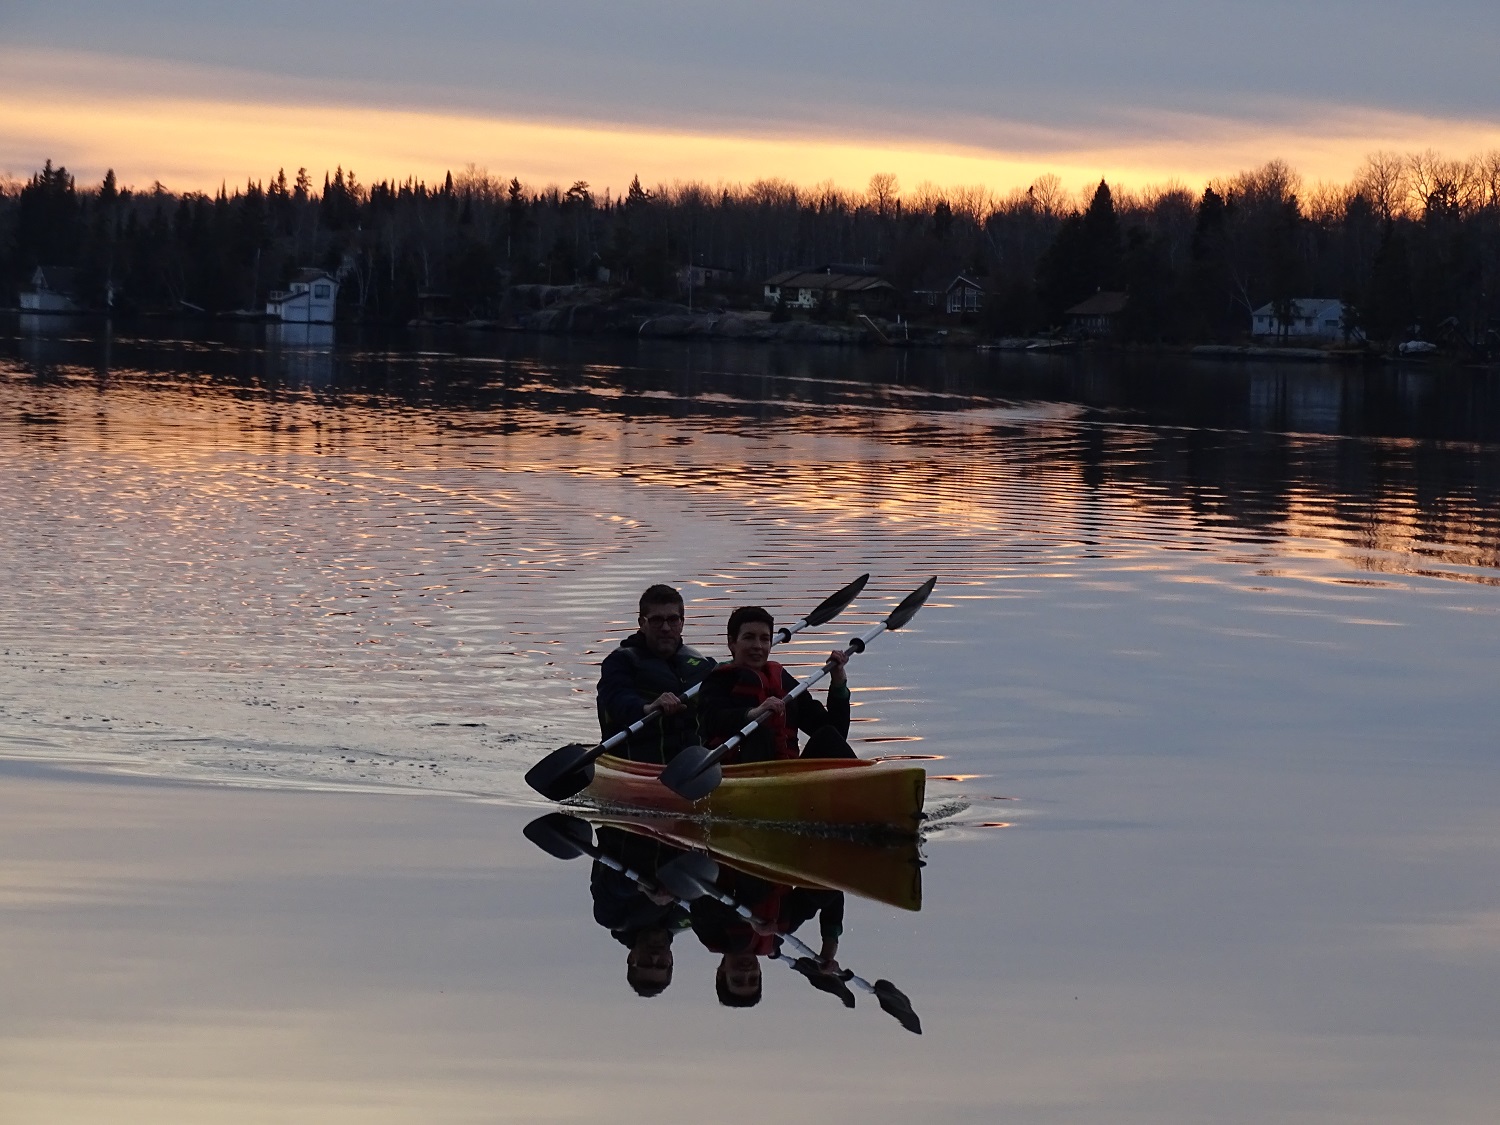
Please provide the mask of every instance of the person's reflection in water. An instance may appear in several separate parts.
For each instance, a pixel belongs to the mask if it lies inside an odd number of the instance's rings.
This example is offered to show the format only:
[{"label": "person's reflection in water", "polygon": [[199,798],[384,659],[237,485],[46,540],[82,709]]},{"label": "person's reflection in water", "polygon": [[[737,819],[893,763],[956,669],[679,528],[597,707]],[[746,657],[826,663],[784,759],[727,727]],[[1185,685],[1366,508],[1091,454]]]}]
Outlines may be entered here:
[{"label": "person's reflection in water", "polygon": [[[622,874],[596,860],[590,873],[595,921],[609,930],[612,936],[628,948],[626,980],[637,994],[645,998],[657,996],[671,984],[673,973],[673,938],[690,924],[688,913],[665,891],[649,893]],[[683,852],[668,845],[614,828],[600,827],[596,835],[600,850],[649,879],[660,866]]]},{"label": "person's reflection in water", "polygon": [[819,970],[835,975],[839,970],[836,959],[844,918],[844,893],[774,884],[726,867],[721,869],[718,888],[752,913],[754,921],[745,919],[732,908],[706,895],[692,903],[691,924],[698,939],[708,950],[722,954],[715,976],[715,990],[721,1004],[730,1007],[752,1007],[760,1001],[763,991],[762,957],[780,952],[782,936],[793,932],[815,916],[819,919],[820,937]]}]

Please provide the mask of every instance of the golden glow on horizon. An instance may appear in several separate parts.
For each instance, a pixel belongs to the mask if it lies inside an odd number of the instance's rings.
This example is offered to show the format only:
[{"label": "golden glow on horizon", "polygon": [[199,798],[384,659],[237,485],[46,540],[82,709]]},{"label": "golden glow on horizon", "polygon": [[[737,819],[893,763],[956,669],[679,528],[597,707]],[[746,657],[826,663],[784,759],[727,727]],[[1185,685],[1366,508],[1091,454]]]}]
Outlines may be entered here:
[{"label": "golden glow on horizon", "polygon": [[0,92],[0,172],[27,177],[49,158],[91,183],[112,166],[122,184],[147,189],[157,179],[173,190],[214,190],[305,166],[317,181],[337,164],[356,171],[361,182],[414,177],[433,183],[471,163],[508,178],[516,175],[531,187],[587,180],[600,196],[607,187],[618,195],[637,173],[646,185],[676,181],[741,182],[773,177],[808,186],[831,179],[844,188],[862,190],[874,172],[894,172],[907,190],[926,180],[942,186],[982,184],[998,194],[1026,186],[1045,173],[1057,174],[1074,191],[1107,177],[1114,185],[1137,188],[1176,181],[1195,191],[1211,179],[1259,166],[1271,158],[1288,160],[1308,180],[1348,181],[1370,151],[1434,149],[1457,157],[1500,146],[1500,126],[1354,111],[1316,117],[1319,128],[1265,128],[1210,118],[1162,117],[1162,138],[1123,144],[1099,133],[1058,134],[1051,151],[1019,153],[897,139],[888,144],[832,137],[713,134],[589,123],[554,123],[449,112],[158,97],[76,89],[38,90],[29,86]]}]

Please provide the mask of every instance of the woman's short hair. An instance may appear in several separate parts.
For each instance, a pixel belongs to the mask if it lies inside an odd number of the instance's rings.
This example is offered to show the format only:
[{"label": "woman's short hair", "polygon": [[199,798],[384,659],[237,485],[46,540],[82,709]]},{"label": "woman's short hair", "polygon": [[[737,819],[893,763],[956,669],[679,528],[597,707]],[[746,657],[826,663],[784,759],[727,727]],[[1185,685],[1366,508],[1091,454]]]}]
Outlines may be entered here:
[{"label": "woman's short hair", "polygon": [[716,971],[715,982],[716,994],[721,1005],[728,1007],[753,1007],[759,1003],[763,994],[763,981],[758,982],[754,993],[738,994],[729,990],[726,971],[721,967]]},{"label": "woman's short hair", "polygon": [[749,623],[763,623],[774,632],[774,620],[771,614],[763,608],[758,606],[746,606],[735,609],[728,618],[727,633],[728,638],[731,642],[736,640],[742,627]]}]

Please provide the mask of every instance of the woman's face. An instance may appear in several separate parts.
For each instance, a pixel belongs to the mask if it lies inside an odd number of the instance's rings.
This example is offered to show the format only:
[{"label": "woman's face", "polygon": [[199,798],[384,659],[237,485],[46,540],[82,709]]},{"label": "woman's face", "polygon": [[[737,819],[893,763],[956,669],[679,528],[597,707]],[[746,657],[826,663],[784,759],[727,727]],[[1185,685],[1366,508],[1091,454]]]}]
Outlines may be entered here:
[{"label": "woman's face", "polygon": [[730,654],[734,663],[757,670],[763,668],[767,662],[772,644],[772,628],[762,622],[750,622],[742,625],[736,637],[729,643]]}]

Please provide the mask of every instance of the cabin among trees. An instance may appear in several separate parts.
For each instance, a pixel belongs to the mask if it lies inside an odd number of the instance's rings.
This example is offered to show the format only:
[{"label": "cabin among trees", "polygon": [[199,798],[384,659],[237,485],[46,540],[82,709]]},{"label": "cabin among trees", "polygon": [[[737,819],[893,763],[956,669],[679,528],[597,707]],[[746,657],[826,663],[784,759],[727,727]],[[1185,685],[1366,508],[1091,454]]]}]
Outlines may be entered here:
[{"label": "cabin among trees", "polygon": [[1345,334],[1345,307],[1342,301],[1331,298],[1295,298],[1282,302],[1267,303],[1252,312],[1251,335],[1258,338],[1272,337],[1280,339],[1291,338],[1331,341],[1341,339]]},{"label": "cabin among trees", "polygon": [[1126,292],[1101,291],[1065,311],[1066,331],[1072,337],[1095,339],[1114,339],[1121,335],[1124,322],[1124,315],[1129,305],[1129,296]]},{"label": "cabin among trees", "polygon": [[985,291],[983,285],[977,281],[963,274],[959,274],[947,286],[944,297],[944,310],[950,315],[958,315],[977,312],[984,307]]},{"label": "cabin among trees", "polygon": [[321,269],[304,268],[297,271],[286,290],[274,290],[268,294],[265,310],[268,317],[285,322],[331,324],[335,319],[339,282],[334,275]]},{"label": "cabin among trees", "polygon": [[834,272],[834,267],[828,266],[818,270],[788,270],[776,274],[764,281],[763,294],[766,305],[805,310],[810,310],[836,304],[845,308],[869,311],[889,305],[896,289],[891,283],[871,273]]},{"label": "cabin among trees", "polygon": [[[735,272],[727,268],[692,264],[681,267],[676,273],[679,292],[708,290],[723,291],[733,286],[735,279]],[[606,273],[613,273],[606,268]],[[608,280],[608,276],[600,280]]]},{"label": "cabin among trees", "polygon": [[75,298],[77,290],[77,270],[69,267],[38,265],[30,278],[30,288],[21,292],[19,297],[21,310],[28,311],[64,313],[80,311],[80,307]]},{"label": "cabin among trees", "polygon": [[977,332],[1021,336],[1061,330],[1070,311],[1102,291],[1129,296],[1111,331],[1125,343],[1228,342],[1248,339],[1259,311],[1320,294],[1343,303],[1342,324],[1391,347],[1425,331],[1479,355],[1500,352],[1500,151],[1456,160],[1430,153],[1372,155],[1349,183],[1308,185],[1280,161],[1214,181],[1197,194],[1175,185],[1124,192],[1102,180],[1077,194],[1049,175],[1011,194],[923,184],[904,192],[893,175],[875,176],[866,192],[764,179],[743,185],[630,185],[621,195],[585,183],[536,187],[471,166],[432,185],[415,179],[365,184],[343,167],[315,181],[305,168],[209,193],[118,186],[112,173],[90,186],[50,162],[26,181],[0,181],[0,304],[18,304],[21,292],[38,293],[35,271],[74,270],[72,300],[81,307],[104,308],[113,292],[117,313],[263,309],[308,267],[336,275],[338,317],[403,324],[441,301],[449,319],[503,318],[526,286],[595,288],[614,300],[682,303],[681,270],[714,262],[715,305],[746,310],[852,305],[886,316],[944,315],[951,297]]}]

